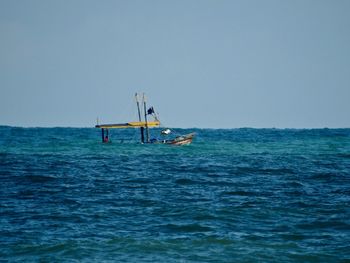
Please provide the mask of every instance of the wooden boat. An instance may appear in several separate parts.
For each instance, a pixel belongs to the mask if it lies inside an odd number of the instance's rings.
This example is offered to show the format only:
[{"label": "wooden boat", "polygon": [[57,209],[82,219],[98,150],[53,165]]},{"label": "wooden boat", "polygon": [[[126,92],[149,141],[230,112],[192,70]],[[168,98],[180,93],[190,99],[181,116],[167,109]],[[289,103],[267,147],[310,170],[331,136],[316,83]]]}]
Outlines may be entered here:
[{"label": "wooden boat", "polygon": [[177,136],[175,139],[169,140],[165,142],[166,144],[175,145],[187,145],[191,143],[195,135],[195,133],[191,133],[189,134],[184,135],[180,136]]},{"label": "wooden boat", "polygon": [[[146,100],[144,93],[142,99],[144,120],[143,121],[141,117],[140,96],[137,92],[135,96],[138,112],[139,121],[135,121],[131,122],[114,124],[98,124],[94,127],[101,129],[101,135],[103,144],[104,143],[110,142],[109,133],[109,129],[140,128],[140,140],[142,144],[147,143],[161,144],[176,145],[186,145],[191,144],[196,133],[191,133],[183,135],[179,135],[174,138],[170,139],[164,139],[164,136],[168,136],[172,131],[168,128],[162,131],[161,134],[163,138],[161,139],[150,138],[150,128],[159,127],[161,124],[159,120],[157,115],[151,106],[147,111]],[[151,115],[153,117],[154,121],[149,121],[147,117]]]}]

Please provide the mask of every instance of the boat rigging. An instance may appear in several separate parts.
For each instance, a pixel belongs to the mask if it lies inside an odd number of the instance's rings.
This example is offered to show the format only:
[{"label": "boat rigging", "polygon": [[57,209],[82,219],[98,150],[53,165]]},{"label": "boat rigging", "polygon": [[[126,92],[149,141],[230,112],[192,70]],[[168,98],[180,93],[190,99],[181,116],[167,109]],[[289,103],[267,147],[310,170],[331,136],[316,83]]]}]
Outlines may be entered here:
[{"label": "boat rigging", "polygon": [[[99,124],[97,123],[95,127],[101,129],[102,142],[106,143],[110,142],[109,135],[109,129],[117,129],[136,128],[140,128],[140,140],[142,144],[147,143],[151,143],[175,145],[186,145],[191,144],[196,133],[192,133],[181,135],[171,139],[162,139],[162,140],[150,138],[150,128],[159,127],[161,124],[155,111],[153,107],[147,109],[146,100],[145,94],[142,94],[142,100],[140,106],[140,94],[136,93],[135,96],[138,114],[138,121],[129,122],[125,123],[111,124]],[[171,130],[167,128],[161,131],[162,136],[166,136],[170,134]],[[150,121],[148,120],[148,116],[152,116],[154,120]],[[142,105],[143,107],[144,120],[142,120]]]}]

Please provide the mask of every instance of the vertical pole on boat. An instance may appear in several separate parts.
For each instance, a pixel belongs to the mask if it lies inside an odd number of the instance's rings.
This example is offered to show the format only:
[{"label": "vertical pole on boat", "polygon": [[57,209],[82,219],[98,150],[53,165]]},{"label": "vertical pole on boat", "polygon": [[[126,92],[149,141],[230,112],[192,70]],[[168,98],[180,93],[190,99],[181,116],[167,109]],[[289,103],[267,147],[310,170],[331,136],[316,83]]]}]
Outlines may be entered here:
[{"label": "vertical pole on boat", "polygon": [[[141,116],[140,106],[139,104],[138,95],[139,94],[135,93],[135,97],[137,105],[138,113],[139,120],[140,122],[142,121]],[[141,136],[141,143],[144,143],[144,127],[142,127],[140,128]]]},{"label": "vertical pole on boat", "polygon": [[104,128],[101,128],[102,142],[104,142],[104,137],[105,139],[104,132]]},{"label": "vertical pole on boat", "polygon": [[148,143],[150,142],[150,138],[148,125],[147,116],[146,103],[146,99],[145,94],[143,94],[143,98],[144,110],[145,121],[146,131],[146,142]]}]

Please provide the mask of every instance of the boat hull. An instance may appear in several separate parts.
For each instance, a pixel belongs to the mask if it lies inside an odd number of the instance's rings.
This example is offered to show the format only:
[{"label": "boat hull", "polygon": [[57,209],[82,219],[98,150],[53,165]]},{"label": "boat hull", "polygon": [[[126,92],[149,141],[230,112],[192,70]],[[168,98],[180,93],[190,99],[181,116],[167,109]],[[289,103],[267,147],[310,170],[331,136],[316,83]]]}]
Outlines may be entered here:
[{"label": "boat hull", "polygon": [[187,145],[191,144],[193,139],[191,138],[192,139],[187,139],[179,141],[176,141],[168,143],[168,144],[173,145]]},{"label": "boat hull", "polygon": [[191,133],[186,135],[180,136],[172,140],[168,141],[166,141],[166,144],[175,145],[186,145],[191,144],[195,135],[194,133]]}]

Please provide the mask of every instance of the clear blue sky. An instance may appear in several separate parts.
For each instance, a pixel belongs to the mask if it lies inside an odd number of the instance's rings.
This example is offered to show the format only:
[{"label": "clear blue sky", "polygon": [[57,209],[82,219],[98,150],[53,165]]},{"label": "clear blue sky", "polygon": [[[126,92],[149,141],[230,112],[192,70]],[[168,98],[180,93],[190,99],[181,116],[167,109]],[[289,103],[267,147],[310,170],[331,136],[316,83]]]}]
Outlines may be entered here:
[{"label": "clear blue sky", "polygon": [[0,0],[0,124],[22,126],[64,126],[87,127],[94,126],[98,115],[102,122],[118,122],[129,121],[135,114],[133,96],[136,91],[144,91],[166,125],[176,127],[225,128],[248,127],[308,128],[313,127],[350,127],[350,1],[344,0],[284,0],[210,0],[136,1],[40,0]]}]

